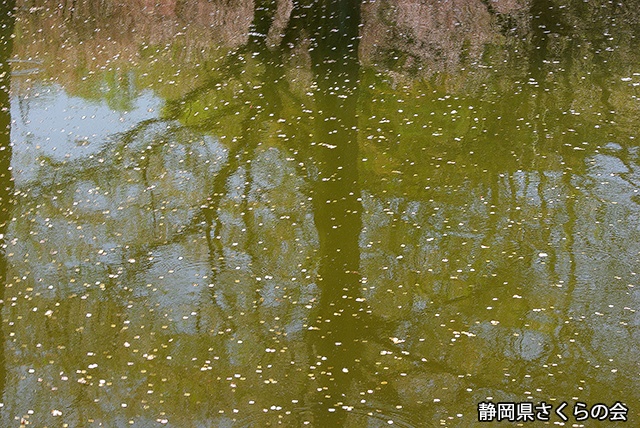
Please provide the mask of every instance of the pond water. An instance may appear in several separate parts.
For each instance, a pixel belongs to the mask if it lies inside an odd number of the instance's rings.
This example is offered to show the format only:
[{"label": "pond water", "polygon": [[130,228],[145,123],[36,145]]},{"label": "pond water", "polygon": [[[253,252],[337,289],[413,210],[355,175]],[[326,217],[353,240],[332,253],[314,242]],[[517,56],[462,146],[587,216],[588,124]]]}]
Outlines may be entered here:
[{"label": "pond water", "polygon": [[640,154],[638,136],[640,105],[640,3],[590,0],[308,1],[91,1],[19,0],[2,4],[0,58],[0,270],[1,276],[0,425],[46,427],[330,427],[476,427],[501,419],[504,426],[640,426],[640,398]]}]

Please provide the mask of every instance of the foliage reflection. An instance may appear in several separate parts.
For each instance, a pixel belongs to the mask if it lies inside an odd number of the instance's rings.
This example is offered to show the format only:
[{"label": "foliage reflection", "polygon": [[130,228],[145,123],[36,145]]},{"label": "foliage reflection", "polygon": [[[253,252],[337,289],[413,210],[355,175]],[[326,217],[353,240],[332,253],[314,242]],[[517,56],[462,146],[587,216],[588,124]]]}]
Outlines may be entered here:
[{"label": "foliage reflection", "polygon": [[479,401],[637,402],[636,271],[640,253],[638,167],[635,121],[638,111],[639,57],[634,47],[639,20],[634,7],[592,2],[519,1],[375,2],[281,1],[130,4],[83,2],[72,7],[52,1],[18,4],[15,47],[11,44],[12,20],[7,21],[0,58],[6,91],[0,100],[5,131],[1,146],[0,272],[3,276],[2,419],[7,426],[21,419],[37,426],[157,426],[388,426],[475,426]]}]

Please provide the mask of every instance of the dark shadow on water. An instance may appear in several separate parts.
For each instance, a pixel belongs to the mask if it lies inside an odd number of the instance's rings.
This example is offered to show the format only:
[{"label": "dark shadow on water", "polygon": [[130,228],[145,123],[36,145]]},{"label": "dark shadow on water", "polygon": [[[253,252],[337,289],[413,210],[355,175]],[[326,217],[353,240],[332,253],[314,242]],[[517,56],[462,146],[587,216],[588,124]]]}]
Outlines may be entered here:
[{"label": "dark shadow on water", "polygon": [[[0,313],[3,312],[7,270],[6,249],[6,233],[11,215],[13,187],[12,174],[10,169],[12,152],[10,142],[10,129],[11,123],[9,94],[11,70],[8,60],[11,56],[13,45],[12,35],[14,26],[13,10],[15,5],[15,1],[5,1],[0,7],[0,116]],[[5,335],[3,329],[4,323],[0,322],[0,403],[4,400],[6,377]]]}]

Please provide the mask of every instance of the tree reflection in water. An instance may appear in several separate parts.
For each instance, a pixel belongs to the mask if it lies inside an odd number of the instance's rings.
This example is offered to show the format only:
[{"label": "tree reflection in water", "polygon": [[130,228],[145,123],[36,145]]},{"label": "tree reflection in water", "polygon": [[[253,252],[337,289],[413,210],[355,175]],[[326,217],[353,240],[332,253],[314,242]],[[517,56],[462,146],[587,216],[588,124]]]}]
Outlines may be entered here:
[{"label": "tree reflection in water", "polygon": [[[11,168],[11,157],[10,132],[11,122],[9,96],[11,71],[8,60],[11,55],[13,44],[12,36],[14,25],[13,9],[15,2],[9,1],[4,3],[0,9],[0,123],[0,314],[4,308],[5,294],[4,284],[7,272],[6,245],[6,235],[11,215],[13,187]],[[5,333],[4,322],[0,326],[0,397],[4,396],[6,376],[4,344],[5,345]]]},{"label": "tree reflection in water", "polygon": [[[326,426],[474,426],[479,401],[536,401],[635,402],[637,378],[635,271],[639,250],[638,153],[635,138],[637,54],[632,40],[638,20],[632,11],[585,2],[492,2],[455,0],[447,3],[316,1],[164,3],[132,11],[128,4],[21,6],[20,36],[13,53],[22,59],[50,53],[41,78],[13,75],[14,146],[3,140],[0,234],[7,249],[0,260],[7,273],[2,323],[6,376],[1,416],[8,426],[21,416],[39,425],[112,426],[260,426],[271,424]],[[45,82],[55,78],[76,104],[100,103],[127,116],[148,85],[163,102],[163,110],[108,138],[79,138],[67,154],[51,151],[58,123],[39,141],[49,115],[38,110],[63,89]],[[582,26],[605,13],[619,27]],[[132,30],[114,47],[118,25]],[[15,208],[5,208],[14,193]]]}]

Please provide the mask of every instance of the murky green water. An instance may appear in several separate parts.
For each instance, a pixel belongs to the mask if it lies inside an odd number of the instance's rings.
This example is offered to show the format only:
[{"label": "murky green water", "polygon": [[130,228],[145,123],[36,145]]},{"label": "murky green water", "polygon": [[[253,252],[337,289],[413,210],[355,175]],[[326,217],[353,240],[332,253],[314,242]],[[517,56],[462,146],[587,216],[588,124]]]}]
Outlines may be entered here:
[{"label": "murky green water", "polygon": [[[640,153],[638,139],[640,104],[640,4],[574,0],[325,1],[65,2],[34,0],[2,5],[0,148],[0,272],[3,276],[0,369],[1,427],[216,427],[307,426],[382,427],[487,426],[479,402],[503,408],[501,426],[639,426]],[[566,422],[554,411],[566,401]],[[553,405],[545,423],[542,403]]]}]

